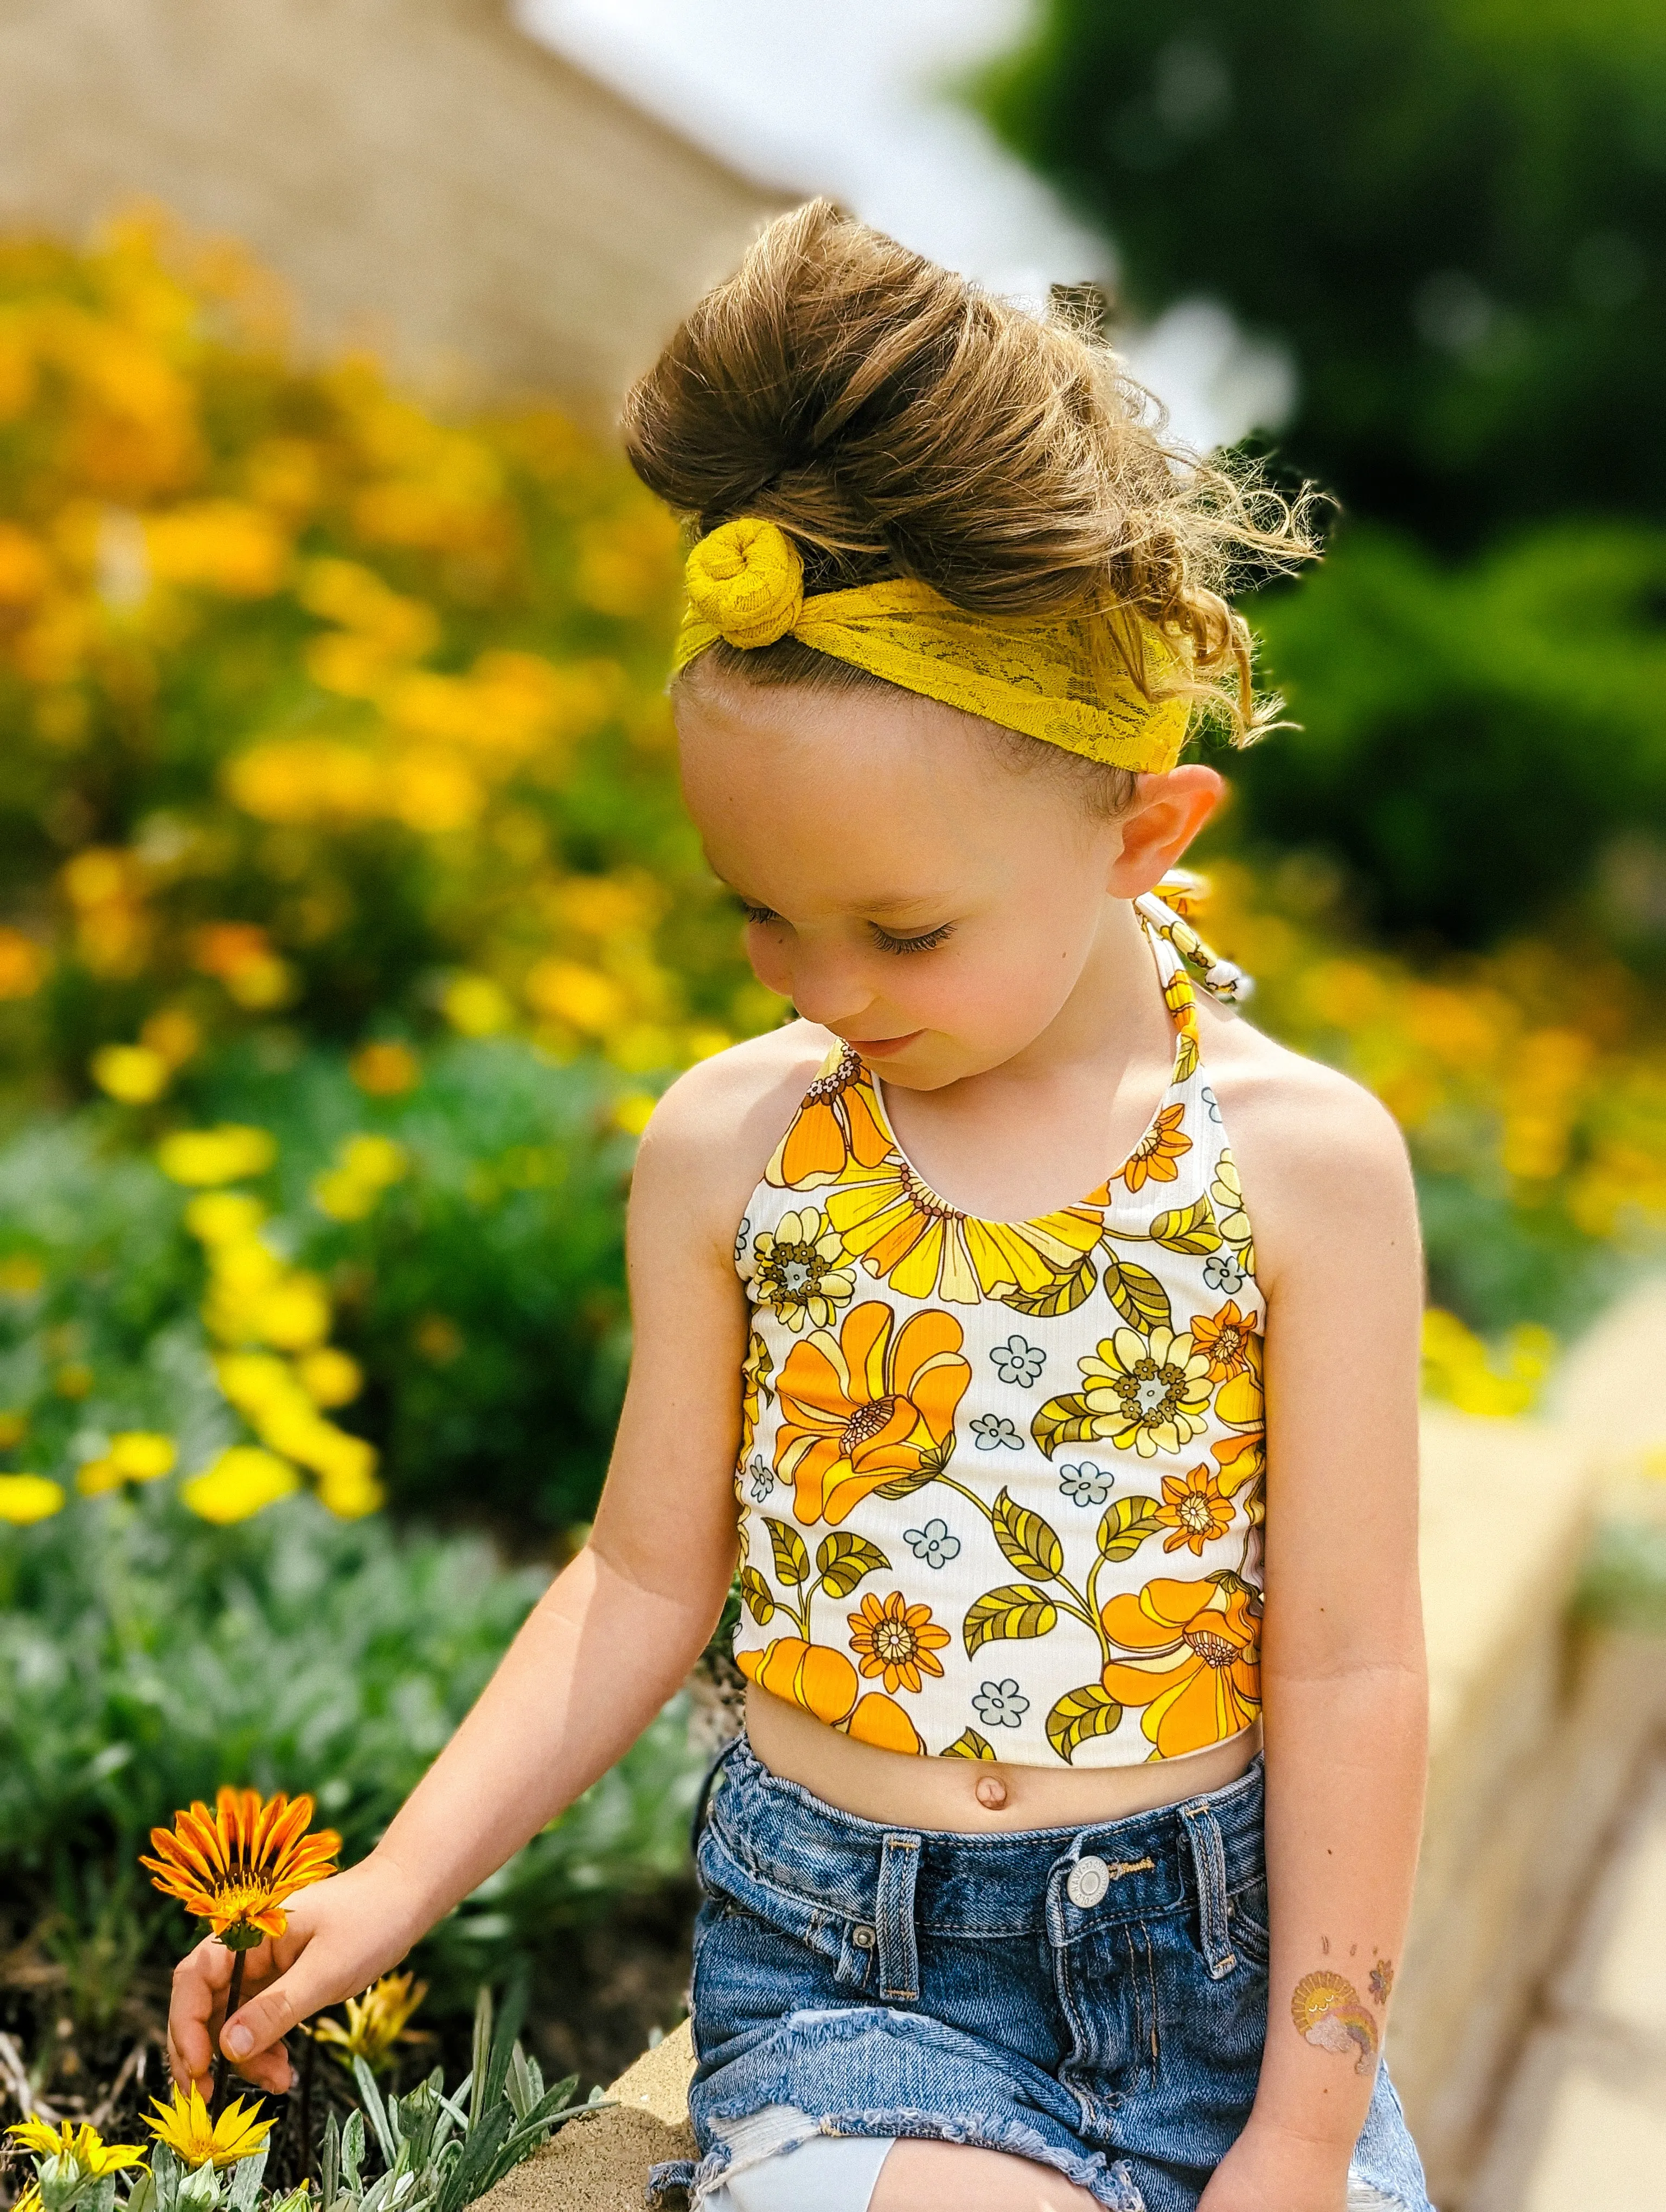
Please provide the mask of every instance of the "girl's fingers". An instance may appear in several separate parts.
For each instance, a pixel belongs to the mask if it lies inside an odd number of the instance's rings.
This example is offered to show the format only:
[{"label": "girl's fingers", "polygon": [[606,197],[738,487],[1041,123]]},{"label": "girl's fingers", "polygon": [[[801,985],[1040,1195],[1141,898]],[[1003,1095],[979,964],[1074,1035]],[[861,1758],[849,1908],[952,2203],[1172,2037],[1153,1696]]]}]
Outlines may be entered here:
[{"label": "girl's fingers", "polygon": [[[315,1960],[316,1945],[308,1947],[291,1969],[249,2001],[242,2003],[222,2032],[222,2045],[236,2068],[257,2079],[256,2062],[314,2011],[338,1998],[344,1988],[357,1988],[361,1984],[344,1978],[325,1960]],[[280,2053],[286,2073],[288,2057]]]},{"label": "girl's fingers", "polygon": [[173,1970],[169,2018],[169,2059],[177,2059],[173,2073],[183,2087],[210,2075],[214,2059],[211,2030],[215,2014],[222,2005],[233,1965],[230,1953],[211,1938],[198,1944]]}]

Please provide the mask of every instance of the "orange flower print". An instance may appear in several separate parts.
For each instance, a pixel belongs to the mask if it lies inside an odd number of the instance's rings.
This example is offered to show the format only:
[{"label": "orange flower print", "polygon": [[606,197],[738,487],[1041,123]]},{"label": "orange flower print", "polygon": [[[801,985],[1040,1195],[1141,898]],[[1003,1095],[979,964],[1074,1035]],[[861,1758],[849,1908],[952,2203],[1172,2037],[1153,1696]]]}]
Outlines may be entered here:
[{"label": "orange flower print", "polygon": [[895,1591],[882,1601],[872,1593],[864,1595],[859,1611],[848,1616],[851,1629],[850,1647],[857,1655],[863,1676],[883,1676],[885,1692],[894,1694],[899,1688],[918,1693],[923,1672],[941,1677],[943,1666],[933,1655],[952,1641],[947,1631],[933,1622],[928,1605],[906,1605],[902,1591]]},{"label": "orange flower print", "polygon": [[1195,1556],[1201,1556],[1205,1543],[1225,1535],[1232,1524],[1235,1511],[1230,1500],[1222,1496],[1214,1469],[1201,1463],[1183,1477],[1164,1475],[1162,1481],[1164,1501],[1153,1516],[1171,1531],[1164,1542],[1165,1553],[1188,1546]]},{"label": "orange flower print", "polygon": [[1110,1182],[1122,1181],[1130,1193],[1140,1190],[1148,1180],[1165,1182],[1177,1180],[1177,1160],[1192,1149],[1192,1139],[1183,1133],[1184,1103],[1179,1102],[1162,1108],[1122,1169],[1108,1181],[1103,1194],[1096,1193],[1092,1202],[1110,1203]]},{"label": "orange flower print", "polygon": [[773,1461],[777,1474],[795,1487],[794,1516],[800,1526],[841,1522],[862,1498],[889,1484],[941,1471],[952,1449],[955,1411],[970,1381],[970,1365],[962,1355],[963,1331],[955,1318],[935,1309],[916,1313],[898,1327],[891,1307],[871,1300],[848,1313],[836,1339],[830,1330],[817,1330],[793,1346],[781,1371],[777,1388],[781,1410]]},{"label": "orange flower print", "polygon": [[1022,1224],[992,1222],[964,1213],[938,1197],[894,1152],[863,1174],[851,1173],[825,1195],[826,1213],[848,1253],[860,1258],[866,1270],[906,1296],[963,1304],[1006,1299],[1015,1293],[1040,1297],[1073,1273],[1103,1235],[1103,1219],[1096,1207],[1071,1206]]},{"label": "orange flower print", "polygon": [[741,1437],[737,1465],[744,1465],[753,1442],[757,1424],[763,1404],[774,1395],[769,1381],[774,1362],[764,1339],[755,1330],[751,1333],[741,1369]]},{"label": "orange flower print", "polygon": [[[1214,1409],[1219,1419],[1236,1428],[1261,1428],[1264,1421],[1263,1339],[1258,1333],[1250,1332],[1241,1338],[1238,1349],[1242,1360],[1221,1383],[1215,1398]],[[1201,1346],[1202,1340],[1195,1335],[1195,1323],[1193,1340]]]},{"label": "orange flower print", "polygon": [[1248,1371],[1258,1339],[1252,1321],[1241,1313],[1235,1302],[1230,1300],[1211,1317],[1194,1315],[1189,1331],[1195,1348],[1205,1353],[1209,1359],[1209,1380],[1217,1384],[1226,1382]]},{"label": "orange flower print", "polygon": [[924,1755],[927,1747],[903,1709],[891,1697],[879,1692],[859,1695],[860,1677],[842,1651],[791,1636],[773,1640],[762,1650],[743,1650],[736,1655],[736,1664],[745,1679],[860,1741],[914,1755]]},{"label": "orange flower print", "polygon": [[891,1150],[890,1140],[876,1115],[868,1073],[855,1050],[842,1046],[824,1063],[795,1118],[766,1169],[766,1181],[780,1188],[810,1188],[837,1180],[854,1162],[859,1167],[876,1166]]},{"label": "orange flower print", "polygon": [[1265,1519],[1264,1479],[1266,1455],[1264,1434],[1259,1429],[1219,1441],[1210,1447],[1212,1455],[1220,1463],[1217,1484],[1223,1496],[1231,1499],[1248,1486],[1243,1505],[1246,1518],[1251,1526],[1259,1526]]},{"label": "orange flower print", "polygon": [[1100,1616],[1109,1637],[1131,1656],[1108,1662],[1100,1680],[1120,1705],[1146,1707],[1140,1725],[1159,1759],[1174,1759],[1240,1734],[1261,1710],[1261,1625],[1250,1607],[1254,1591],[1215,1582],[1181,1583],[1159,1577],[1134,1596],[1127,1590],[1112,1598]]}]

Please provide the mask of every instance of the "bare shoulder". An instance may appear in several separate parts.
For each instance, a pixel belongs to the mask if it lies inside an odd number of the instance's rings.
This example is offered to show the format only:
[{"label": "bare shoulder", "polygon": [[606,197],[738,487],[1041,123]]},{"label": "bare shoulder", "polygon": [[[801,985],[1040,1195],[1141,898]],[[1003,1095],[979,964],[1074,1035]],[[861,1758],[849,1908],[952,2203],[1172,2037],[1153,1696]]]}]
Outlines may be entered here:
[{"label": "bare shoulder", "polygon": [[730,1048],[698,1063],[678,1078],[661,1097],[644,1133],[633,1183],[633,1207],[668,1206],[729,1236],[835,1039],[818,1026],[800,1021]]},{"label": "bare shoulder", "polygon": [[1209,1009],[1202,1037],[1205,1059],[1268,1275],[1277,1273],[1287,1258],[1339,1238],[1416,1239],[1415,1198],[1404,1139],[1390,1114],[1368,1090],[1341,1072],[1292,1051],[1239,1017],[1220,1016]]}]

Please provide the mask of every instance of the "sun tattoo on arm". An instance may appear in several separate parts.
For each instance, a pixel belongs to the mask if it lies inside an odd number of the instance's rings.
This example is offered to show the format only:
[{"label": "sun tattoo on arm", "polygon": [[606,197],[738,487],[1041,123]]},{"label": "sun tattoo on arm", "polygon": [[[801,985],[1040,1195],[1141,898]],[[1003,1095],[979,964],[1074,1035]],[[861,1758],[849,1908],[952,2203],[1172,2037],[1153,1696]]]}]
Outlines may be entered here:
[{"label": "sun tattoo on arm", "polygon": [[1371,2071],[1379,2047],[1377,2026],[1353,1984],[1339,1972],[1323,1970],[1307,1974],[1297,1984],[1291,2000],[1293,2025],[1304,2039],[1316,2048],[1346,2057],[1358,2053],[1355,2072],[1363,2076]]}]

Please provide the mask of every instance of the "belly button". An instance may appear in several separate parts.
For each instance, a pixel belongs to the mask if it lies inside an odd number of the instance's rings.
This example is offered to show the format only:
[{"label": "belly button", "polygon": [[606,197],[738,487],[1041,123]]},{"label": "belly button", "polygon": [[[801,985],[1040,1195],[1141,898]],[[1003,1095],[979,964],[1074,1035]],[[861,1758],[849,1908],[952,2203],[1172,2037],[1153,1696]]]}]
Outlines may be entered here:
[{"label": "belly button", "polygon": [[980,1804],[989,1809],[1002,1809],[1007,1802],[1008,1792],[1005,1783],[993,1775],[979,1778],[976,1786],[975,1794]]}]

